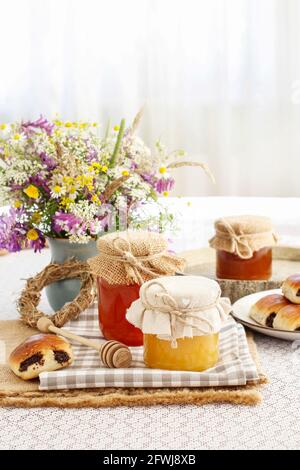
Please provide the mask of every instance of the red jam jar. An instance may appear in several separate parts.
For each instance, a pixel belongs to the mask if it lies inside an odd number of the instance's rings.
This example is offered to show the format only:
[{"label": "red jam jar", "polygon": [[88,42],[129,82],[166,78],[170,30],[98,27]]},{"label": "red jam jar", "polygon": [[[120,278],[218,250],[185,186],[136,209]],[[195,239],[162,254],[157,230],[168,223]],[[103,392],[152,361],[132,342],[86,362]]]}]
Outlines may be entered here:
[{"label": "red jam jar", "polygon": [[127,321],[125,316],[127,310],[133,301],[139,298],[140,284],[126,285],[112,285],[103,279],[99,278],[97,279],[98,289],[98,296],[99,300],[98,304],[99,320],[101,330],[105,338],[109,340],[116,340],[129,346],[139,346],[143,345],[143,334],[139,328],[137,328]]},{"label": "red jam jar", "polygon": [[218,219],[215,223],[216,234],[210,241],[210,246],[216,249],[216,278],[221,279],[246,280],[268,280],[272,275],[272,247],[277,243],[277,235],[274,233],[271,220],[266,217],[256,216],[237,216]]},{"label": "red jam jar", "polygon": [[113,232],[99,238],[97,242],[98,255],[88,260],[90,270],[97,278],[98,296],[99,326],[105,338],[109,340],[117,340],[129,346],[141,346],[143,342],[143,334],[140,329],[128,322],[126,318],[126,312],[133,302],[139,298],[140,287],[145,281],[166,275],[173,275],[177,272],[182,272],[185,260],[168,251],[168,241],[159,233],[144,231],[133,231],[129,230],[124,232]]}]

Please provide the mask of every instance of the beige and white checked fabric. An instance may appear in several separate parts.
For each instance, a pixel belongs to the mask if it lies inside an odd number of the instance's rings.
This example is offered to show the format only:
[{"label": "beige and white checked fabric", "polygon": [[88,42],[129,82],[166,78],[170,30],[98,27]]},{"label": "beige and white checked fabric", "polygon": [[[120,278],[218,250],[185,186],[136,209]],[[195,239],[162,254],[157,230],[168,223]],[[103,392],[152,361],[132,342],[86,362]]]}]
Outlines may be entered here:
[{"label": "beige and white checked fabric", "polygon": [[[40,377],[40,390],[85,388],[110,387],[196,387],[245,385],[247,381],[258,379],[258,372],[249,351],[244,329],[241,325],[237,323],[230,317],[220,332],[220,359],[216,366],[204,372],[172,371],[146,368],[143,359],[143,347],[132,347],[133,363],[130,369],[110,369],[102,366],[97,351],[85,346],[73,343],[73,348],[75,359],[72,367],[52,372],[41,372]],[[99,340],[103,338],[99,329],[97,304],[96,303],[80,315],[79,319],[71,321],[64,326],[65,329],[94,340]]]}]

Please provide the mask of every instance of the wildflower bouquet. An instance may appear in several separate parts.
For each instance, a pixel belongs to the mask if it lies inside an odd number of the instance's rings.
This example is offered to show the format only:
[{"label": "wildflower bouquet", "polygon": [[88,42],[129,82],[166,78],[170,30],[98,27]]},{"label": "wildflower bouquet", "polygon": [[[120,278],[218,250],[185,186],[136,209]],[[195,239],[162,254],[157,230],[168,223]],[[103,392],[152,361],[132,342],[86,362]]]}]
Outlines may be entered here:
[{"label": "wildflower bouquet", "polygon": [[[0,205],[10,205],[10,211],[0,217],[0,247],[12,251],[18,251],[26,245],[39,252],[45,245],[46,237],[65,238],[75,242],[86,242],[97,237],[109,229],[111,209],[117,209],[118,217],[123,210],[128,216],[128,224],[137,222],[136,210],[130,215],[130,211],[138,202],[143,204],[150,201],[156,201],[160,194],[167,196],[175,181],[171,174],[171,168],[191,163],[180,161],[185,152],[179,151],[168,154],[159,141],[156,145],[153,153],[137,135],[136,130],[140,117],[139,113],[131,126],[126,129],[124,120],[112,129],[108,127],[104,136],[100,137],[97,123],[83,122],[64,122],[57,120],[50,121],[42,117],[35,121],[0,124]],[[196,163],[206,169],[203,163]]]}]

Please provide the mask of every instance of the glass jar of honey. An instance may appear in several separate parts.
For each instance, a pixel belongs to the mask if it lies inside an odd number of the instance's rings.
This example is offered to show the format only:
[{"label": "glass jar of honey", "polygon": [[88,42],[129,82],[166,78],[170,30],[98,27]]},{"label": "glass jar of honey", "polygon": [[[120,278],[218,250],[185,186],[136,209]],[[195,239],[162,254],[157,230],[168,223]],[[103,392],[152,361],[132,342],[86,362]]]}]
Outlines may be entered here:
[{"label": "glass jar of honey", "polygon": [[216,276],[220,279],[245,280],[268,280],[272,274],[272,247],[277,243],[277,236],[273,230],[272,224],[270,219],[266,217],[256,216],[236,216],[232,217],[226,217],[219,219],[215,222],[216,235],[210,241],[210,246],[216,249]]},{"label": "glass jar of honey", "polygon": [[97,277],[99,322],[100,330],[106,339],[119,341],[129,346],[141,346],[143,342],[143,334],[141,330],[127,321],[126,316],[126,311],[135,300],[139,298],[139,291],[142,284],[150,279],[154,279],[161,275],[174,275],[176,271],[181,272],[184,266],[184,260],[167,251],[167,242],[161,234],[141,231],[128,231],[112,233],[101,237],[97,243],[99,254],[95,257],[88,260],[91,271]]},{"label": "glass jar of honey", "polygon": [[156,280],[146,282],[140,289],[140,299],[132,303],[127,312],[127,320],[144,332],[144,363],[150,368],[174,370],[199,371],[207,370],[217,364],[219,356],[219,332],[231,309],[229,300],[220,297],[220,288],[217,282],[200,276],[180,276],[176,277],[163,277]]}]

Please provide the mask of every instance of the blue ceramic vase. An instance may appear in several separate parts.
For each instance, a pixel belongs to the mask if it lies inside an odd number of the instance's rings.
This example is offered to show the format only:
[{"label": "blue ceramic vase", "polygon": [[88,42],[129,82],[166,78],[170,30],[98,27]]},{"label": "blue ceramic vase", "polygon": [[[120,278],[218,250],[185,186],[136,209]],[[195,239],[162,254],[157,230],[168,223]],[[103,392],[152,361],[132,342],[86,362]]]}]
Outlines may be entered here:
[{"label": "blue ceramic vase", "polygon": [[[77,243],[71,243],[66,239],[56,239],[50,238],[48,242],[51,252],[51,263],[62,263],[70,258],[74,258],[78,260],[85,261],[89,258],[97,255],[96,240],[90,240],[87,244]],[[47,298],[50,305],[54,311],[61,309],[67,302],[71,302],[79,294],[81,281],[78,279],[67,279],[65,280],[58,281],[49,285],[45,289]]]}]

